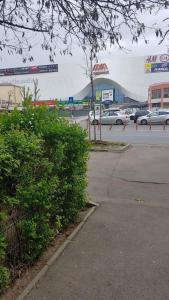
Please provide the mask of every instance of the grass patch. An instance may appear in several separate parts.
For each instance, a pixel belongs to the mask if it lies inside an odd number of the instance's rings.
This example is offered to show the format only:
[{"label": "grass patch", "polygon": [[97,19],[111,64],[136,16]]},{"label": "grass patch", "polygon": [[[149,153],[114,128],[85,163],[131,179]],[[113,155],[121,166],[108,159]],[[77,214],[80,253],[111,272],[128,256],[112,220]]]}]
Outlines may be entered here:
[{"label": "grass patch", "polygon": [[109,142],[107,141],[98,141],[100,140],[94,141],[92,140],[90,144],[91,144],[90,150],[93,151],[99,151],[103,152],[102,151],[106,152],[121,151],[128,149],[124,147],[128,145],[124,142],[114,141]]},{"label": "grass patch", "polygon": [[99,147],[104,147],[102,148],[107,147],[115,147],[115,148],[119,147],[123,147],[127,145],[125,142],[121,142],[115,141],[111,142],[105,141],[91,141],[91,146],[94,147],[92,146],[96,147],[94,146]]}]

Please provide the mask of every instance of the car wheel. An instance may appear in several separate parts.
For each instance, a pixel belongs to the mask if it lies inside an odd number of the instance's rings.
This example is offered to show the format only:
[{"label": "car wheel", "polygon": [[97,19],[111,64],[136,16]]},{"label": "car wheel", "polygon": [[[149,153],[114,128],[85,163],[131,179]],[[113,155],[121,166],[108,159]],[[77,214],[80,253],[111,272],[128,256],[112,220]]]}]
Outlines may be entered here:
[{"label": "car wheel", "polygon": [[169,125],[169,119],[167,119],[166,122],[167,125]]},{"label": "car wheel", "polygon": [[143,125],[147,125],[147,120],[143,119],[143,121],[142,119],[140,123]]},{"label": "car wheel", "polygon": [[123,121],[121,119],[117,119],[116,121],[116,125],[123,125]]},{"label": "car wheel", "polygon": [[98,119],[97,121],[96,119],[92,121],[92,125],[98,125]]}]

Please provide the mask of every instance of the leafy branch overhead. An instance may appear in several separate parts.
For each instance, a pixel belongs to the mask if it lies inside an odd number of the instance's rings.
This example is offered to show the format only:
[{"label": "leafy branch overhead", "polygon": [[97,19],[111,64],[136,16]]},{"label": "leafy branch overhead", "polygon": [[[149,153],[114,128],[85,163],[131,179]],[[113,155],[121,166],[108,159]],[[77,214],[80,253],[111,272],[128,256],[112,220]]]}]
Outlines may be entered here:
[{"label": "leafy branch overhead", "polygon": [[[121,46],[121,40],[124,38],[125,32],[124,28],[128,28],[132,40],[137,42],[139,37],[144,34],[146,26],[138,17],[146,13],[156,13],[162,9],[168,9],[169,5],[169,1],[161,0],[142,0],[138,1],[124,0],[23,0],[0,0],[0,31],[1,35],[0,50],[7,49],[10,54],[15,52],[27,57],[31,60],[34,58],[30,55],[32,47],[37,43],[40,43],[43,50],[49,51],[51,61],[55,53],[56,49],[60,48],[60,51],[65,54],[71,52],[71,47],[75,36],[82,47],[92,43],[96,52],[101,49],[105,49],[107,44],[115,44]],[[168,18],[163,22],[166,26],[164,31],[158,27],[154,28],[156,35],[160,36],[162,41],[168,34]]]}]

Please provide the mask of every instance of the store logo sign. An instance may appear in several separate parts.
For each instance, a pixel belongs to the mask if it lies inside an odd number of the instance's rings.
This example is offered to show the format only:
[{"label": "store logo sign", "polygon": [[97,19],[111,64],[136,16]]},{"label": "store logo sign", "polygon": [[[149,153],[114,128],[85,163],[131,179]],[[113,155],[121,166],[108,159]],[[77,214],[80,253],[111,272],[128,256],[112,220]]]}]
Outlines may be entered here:
[{"label": "store logo sign", "polygon": [[105,74],[109,74],[109,70],[107,64],[103,63],[105,64],[95,64],[93,68],[93,74],[96,75]]},{"label": "store logo sign", "polygon": [[148,64],[149,63],[155,63],[157,60],[157,55],[150,55],[152,56],[148,56],[146,59],[146,63]]},{"label": "store logo sign", "polygon": [[164,54],[160,56],[160,61],[163,62],[168,62],[169,60],[169,54]]}]

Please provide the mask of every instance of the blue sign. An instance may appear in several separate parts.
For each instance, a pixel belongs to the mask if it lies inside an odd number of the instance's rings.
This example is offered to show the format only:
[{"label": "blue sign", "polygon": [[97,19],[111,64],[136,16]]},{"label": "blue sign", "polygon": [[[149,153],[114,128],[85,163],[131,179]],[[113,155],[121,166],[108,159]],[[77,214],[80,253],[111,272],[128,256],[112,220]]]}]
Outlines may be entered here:
[{"label": "blue sign", "polygon": [[151,64],[151,71],[152,73],[161,72],[169,72],[169,62],[165,62],[161,63],[155,63]]},{"label": "blue sign", "polygon": [[74,98],[73,97],[69,97],[69,101],[68,99],[69,104],[73,104],[74,100]]}]

